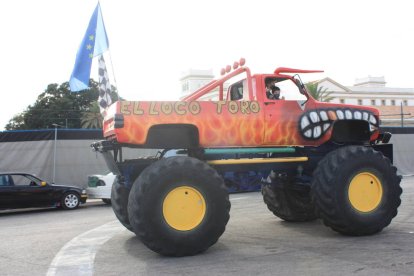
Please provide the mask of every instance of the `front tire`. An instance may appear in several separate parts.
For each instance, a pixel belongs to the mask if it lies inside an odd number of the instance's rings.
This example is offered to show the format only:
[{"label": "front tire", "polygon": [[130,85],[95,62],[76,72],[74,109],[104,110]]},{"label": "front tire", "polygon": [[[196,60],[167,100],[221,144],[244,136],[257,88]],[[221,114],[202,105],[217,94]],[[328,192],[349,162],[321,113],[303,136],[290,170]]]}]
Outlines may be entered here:
[{"label": "front tire", "polygon": [[80,203],[80,196],[75,192],[67,192],[62,196],[61,201],[60,203],[62,208],[66,210],[72,210],[78,208],[78,207]]},{"label": "front tire", "polygon": [[214,244],[222,234],[229,219],[230,202],[228,193],[223,180],[216,171],[205,163],[195,158],[178,156],[163,159],[147,167],[135,182],[130,192],[128,208],[129,219],[135,233],[146,246],[159,254],[171,256],[183,256],[194,255],[204,251]]},{"label": "front tire", "polygon": [[359,146],[346,146],[329,153],[325,158],[321,160],[314,172],[311,194],[318,216],[322,218],[324,224],[330,227],[335,231],[347,235],[369,235],[379,232],[385,227],[389,225],[391,221],[397,214],[397,210],[401,202],[400,196],[402,192],[400,185],[401,178],[396,173],[396,169],[383,154],[369,147]]}]

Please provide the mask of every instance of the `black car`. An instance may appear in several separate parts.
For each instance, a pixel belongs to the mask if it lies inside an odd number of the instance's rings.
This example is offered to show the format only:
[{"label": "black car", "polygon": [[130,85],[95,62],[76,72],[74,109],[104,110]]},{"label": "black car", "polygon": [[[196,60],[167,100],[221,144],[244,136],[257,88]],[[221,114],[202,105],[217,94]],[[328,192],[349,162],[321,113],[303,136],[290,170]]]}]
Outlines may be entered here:
[{"label": "black car", "polygon": [[52,206],[56,207],[60,207],[64,209],[76,209],[80,203],[85,203],[87,198],[86,191],[77,187],[57,185],[50,184],[33,175],[26,173],[0,173],[0,209],[26,208],[35,207],[48,207]]}]

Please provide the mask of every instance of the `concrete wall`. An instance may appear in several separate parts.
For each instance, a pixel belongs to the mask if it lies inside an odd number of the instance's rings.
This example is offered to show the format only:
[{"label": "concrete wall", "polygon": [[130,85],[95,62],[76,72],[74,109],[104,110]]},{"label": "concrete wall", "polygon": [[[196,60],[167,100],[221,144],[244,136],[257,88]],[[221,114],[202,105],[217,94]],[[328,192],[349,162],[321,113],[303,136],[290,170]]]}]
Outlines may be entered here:
[{"label": "concrete wall", "polygon": [[[33,173],[49,182],[53,182],[54,168],[55,163],[55,183],[74,185],[80,187],[86,187],[89,174],[105,174],[108,170],[101,154],[93,152],[90,145],[94,140],[58,140],[56,146],[56,162],[54,162],[54,140],[47,140],[45,141],[6,142],[0,143],[0,169],[2,172],[9,171]],[[393,134],[391,141],[394,145],[394,164],[398,169],[399,173],[403,175],[414,175],[414,134]],[[155,150],[126,149],[123,153],[124,159],[131,159],[141,156],[150,156],[156,154]]]},{"label": "concrete wall", "polygon": [[[6,142],[0,143],[0,151],[1,155],[0,162],[0,170],[3,172],[23,172],[32,173],[45,180],[51,183],[62,184],[72,185],[80,187],[87,187],[88,175],[95,174],[104,174],[109,171],[104,160],[100,153],[93,152],[90,146],[94,141],[92,140],[58,140],[56,144],[56,156],[54,153],[54,140],[47,140],[44,141]],[[157,152],[153,150],[128,149],[123,151],[123,159],[131,159],[140,156],[148,156],[153,155]]]},{"label": "concrete wall", "polygon": [[397,168],[399,173],[403,175],[414,175],[414,134],[393,134],[390,143],[394,144],[394,164]]}]

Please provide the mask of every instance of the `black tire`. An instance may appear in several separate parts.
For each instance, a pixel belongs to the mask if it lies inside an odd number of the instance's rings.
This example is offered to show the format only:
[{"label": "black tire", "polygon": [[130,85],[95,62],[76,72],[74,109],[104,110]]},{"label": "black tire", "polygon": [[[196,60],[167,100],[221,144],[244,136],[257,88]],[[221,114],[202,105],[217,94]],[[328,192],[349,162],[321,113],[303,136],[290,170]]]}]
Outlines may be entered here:
[{"label": "black tire", "polygon": [[78,193],[74,192],[66,192],[62,197],[60,201],[61,207],[66,210],[72,210],[78,208],[78,207],[80,203],[80,197]]},{"label": "black tire", "polygon": [[230,203],[228,192],[220,175],[206,163],[191,157],[176,156],[160,160],[146,168],[135,182],[131,190],[128,207],[129,219],[138,238],[150,249],[160,254],[170,256],[185,256],[194,255],[206,250],[215,243],[223,233],[229,218]]},{"label": "black tire", "polygon": [[323,221],[325,225],[342,234],[356,236],[373,234],[379,232],[385,227],[389,225],[391,221],[397,214],[397,210],[401,202],[400,196],[402,192],[400,185],[401,177],[397,176],[396,169],[383,154],[369,147],[359,146],[346,146],[329,153],[325,158],[321,160],[314,172],[311,193],[312,200],[315,206],[317,214]]},{"label": "black tire", "polygon": [[103,202],[108,205],[111,205],[111,199],[103,198],[105,199],[102,199]]},{"label": "black tire", "polygon": [[309,191],[299,191],[291,189],[284,187],[278,187],[270,185],[262,185],[262,190],[263,199],[269,210],[276,216],[286,221],[293,222],[299,222],[312,221],[318,218],[315,213],[313,204],[311,202]]},{"label": "black tire", "polygon": [[111,192],[111,202],[112,208],[116,216],[122,225],[126,228],[132,232],[133,232],[133,229],[129,221],[128,214],[128,200],[130,191],[131,190],[126,187],[125,186],[120,184],[117,180],[115,180],[112,187]]}]

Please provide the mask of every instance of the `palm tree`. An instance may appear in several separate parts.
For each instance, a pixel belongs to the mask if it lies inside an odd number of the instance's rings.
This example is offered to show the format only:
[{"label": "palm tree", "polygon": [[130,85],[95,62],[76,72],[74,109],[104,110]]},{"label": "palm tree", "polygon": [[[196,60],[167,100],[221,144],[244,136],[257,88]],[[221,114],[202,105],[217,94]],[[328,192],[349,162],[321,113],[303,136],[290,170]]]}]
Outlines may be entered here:
[{"label": "palm tree", "polygon": [[102,128],[102,120],[103,120],[97,101],[94,101],[90,106],[88,111],[85,111],[81,113],[81,127],[84,128]]},{"label": "palm tree", "polygon": [[326,91],[328,90],[327,88],[319,87],[317,82],[309,82],[305,84],[306,86],[307,92],[316,100],[324,102],[328,102],[335,98],[334,97],[330,95],[333,93],[331,92]]}]

